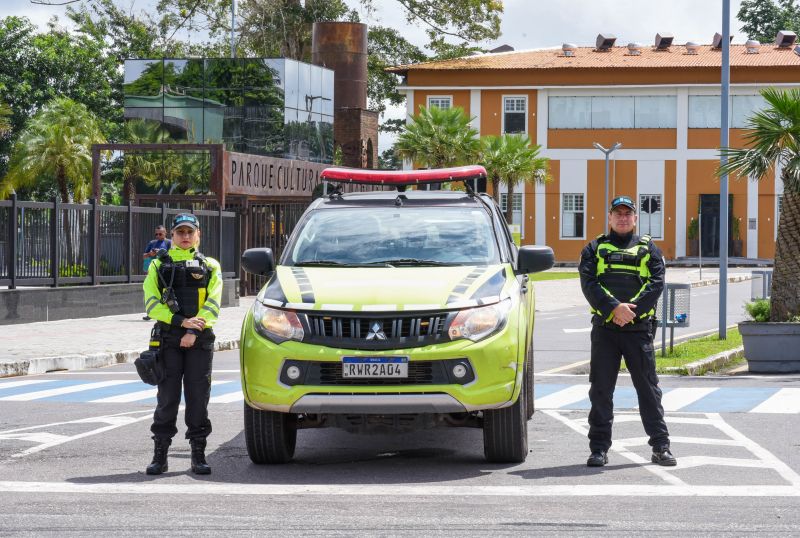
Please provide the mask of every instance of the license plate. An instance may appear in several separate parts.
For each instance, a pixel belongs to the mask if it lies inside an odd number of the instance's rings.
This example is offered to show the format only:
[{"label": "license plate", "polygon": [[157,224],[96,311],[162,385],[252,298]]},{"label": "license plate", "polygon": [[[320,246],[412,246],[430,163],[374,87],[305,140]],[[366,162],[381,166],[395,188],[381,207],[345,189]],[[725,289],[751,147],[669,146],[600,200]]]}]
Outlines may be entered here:
[{"label": "license plate", "polygon": [[342,375],[346,378],[408,378],[408,357],[343,357],[342,361]]}]

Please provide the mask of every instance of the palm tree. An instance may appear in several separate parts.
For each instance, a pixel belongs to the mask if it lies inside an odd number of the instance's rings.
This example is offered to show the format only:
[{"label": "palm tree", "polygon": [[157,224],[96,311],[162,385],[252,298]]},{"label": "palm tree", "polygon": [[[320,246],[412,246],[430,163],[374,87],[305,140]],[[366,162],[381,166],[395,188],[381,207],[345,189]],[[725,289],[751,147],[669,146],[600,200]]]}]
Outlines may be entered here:
[{"label": "palm tree", "polygon": [[464,165],[476,158],[480,145],[477,131],[470,126],[470,120],[461,108],[451,108],[443,109],[436,107],[427,108],[421,105],[419,114],[408,122],[398,137],[395,148],[400,157],[412,160],[416,165],[427,168],[439,168]]},{"label": "palm tree", "polygon": [[520,182],[532,182],[543,183],[548,181],[549,159],[538,156],[541,147],[537,145],[530,146],[531,142],[528,135],[506,134],[501,136],[486,136],[481,139],[481,149],[480,162],[487,168],[488,179],[492,182],[493,194],[496,202],[500,204],[500,184],[506,184],[508,193],[505,217],[508,223],[512,223],[513,213],[513,197],[515,185]]},{"label": "palm tree", "polygon": [[92,144],[106,143],[97,119],[84,105],[67,98],[56,98],[45,105],[26,125],[13,149],[9,164],[9,170],[0,189],[0,196],[6,196],[16,187],[33,184],[41,180],[55,181],[62,202],[69,203],[71,197],[78,202],[84,201],[91,192],[92,180]]},{"label": "palm tree", "polygon": [[748,119],[746,126],[749,131],[745,136],[747,147],[743,149],[721,148],[721,154],[728,157],[728,163],[717,170],[717,175],[729,174],[761,180],[771,171],[780,166],[784,190],[782,209],[779,219],[771,297],[770,321],[787,321],[800,313],[800,222],[800,88],[784,91],[770,88],[760,91],[768,106]]},{"label": "palm tree", "polygon": [[[148,184],[158,183],[159,179],[159,166],[161,161],[156,154],[145,152],[127,152],[124,159],[123,174],[123,195],[126,200],[133,200],[136,193],[135,185],[137,180],[141,180]],[[125,126],[125,140],[129,143],[167,143],[173,141],[160,122],[140,119],[128,120]]]},{"label": "palm tree", "polygon": [[[106,143],[97,119],[84,105],[67,98],[56,98],[47,103],[26,125],[12,151],[8,172],[0,188],[0,196],[5,196],[16,188],[25,185],[31,185],[43,180],[55,181],[62,203],[69,203],[71,198],[80,203],[90,196],[92,185],[92,144]],[[73,244],[74,239],[68,212],[63,211],[63,229],[66,239],[66,266],[76,262]]]}]

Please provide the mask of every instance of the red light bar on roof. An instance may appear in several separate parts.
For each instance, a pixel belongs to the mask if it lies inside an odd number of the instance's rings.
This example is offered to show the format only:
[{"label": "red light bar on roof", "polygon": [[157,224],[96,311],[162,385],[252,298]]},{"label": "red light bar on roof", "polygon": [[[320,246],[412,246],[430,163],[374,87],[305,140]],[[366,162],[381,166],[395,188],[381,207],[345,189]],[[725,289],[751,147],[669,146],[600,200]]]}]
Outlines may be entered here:
[{"label": "red light bar on roof", "polygon": [[325,181],[349,183],[356,184],[389,185],[396,186],[471,180],[487,177],[484,166],[472,165],[460,167],[422,170],[380,170],[337,168],[328,168],[322,171],[320,178]]}]

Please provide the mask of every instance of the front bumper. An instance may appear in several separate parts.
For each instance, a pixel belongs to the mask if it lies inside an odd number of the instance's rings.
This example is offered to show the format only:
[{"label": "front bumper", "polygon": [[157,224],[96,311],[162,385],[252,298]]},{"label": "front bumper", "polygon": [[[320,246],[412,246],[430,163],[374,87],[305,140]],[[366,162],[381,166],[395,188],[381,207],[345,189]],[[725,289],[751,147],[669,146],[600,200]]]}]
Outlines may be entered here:
[{"label": "front bumper", "polygon": [[[513,314],[503,330],[479,342],[461,340],[416,348],[379,351],[352,350],[313,345],[292,341],[276,344],[262,337],[253,330],[252,317],[248,312],[243,325],[240,349],[242,385],[246,402],[252,407],[270,411],[316,414],[339,414],[343,413],[366,414],[453,413],[505,407],[515,402],[521,388],[524,359],[516,322]],[[417,361],[440,361],[459,358],[468,359],[476,379],[464,385],[453,383],[431,384],[355,385],[315,385],[303,384],[290,386],[280,381],[284,361],[341,362],[343,356],[407,356],[410,363]]]}]

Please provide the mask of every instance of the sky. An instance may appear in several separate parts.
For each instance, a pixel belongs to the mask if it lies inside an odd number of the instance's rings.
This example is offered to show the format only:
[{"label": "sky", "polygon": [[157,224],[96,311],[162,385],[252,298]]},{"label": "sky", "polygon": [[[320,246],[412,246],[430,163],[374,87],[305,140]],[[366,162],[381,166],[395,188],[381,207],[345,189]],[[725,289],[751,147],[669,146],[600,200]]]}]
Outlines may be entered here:
[{"label": "sky", "polygon": [[[505,0],[501,26],[502,35],[496,41],[480,44],[490,49],[506,43],[518,50],[559,46],[568,41],[579,46],[593,46],[598,33],[611,33],[617,36],[617,45],[623,45],[635,41],[648,45],[654,43],[655,33],[673,33],[676,44],[691,41],[710,43],[715,32],[722,32],[722,0]],[[397,0],[373,0],[376,11],[369,15],[361,8],[358,0],[346,0],[348,4],[360,12],[362,21],[401,29],[405,37],[417,45],[422,45],[428,40],[423,27],[408,24]],[[64,7],[34,5],[28,0],[0,0],[0,18],[11,15],[26,16],[43,29],[52,14],[59,14],[63,20]],[[734,43],[744,43],[747,38],[739,29],[741,25],[735,18],[742,0],[731,0],[731,32],[734,36]],[[133,4],[135,11],[152,6],[155,0],[121,0],[123,6]],[[405,116],[405,107],[392,107],[383,118],[396,118]],[[393,139],[381,133],[379,148],[380,152],[391,146]],[[44,0],[56,2],[65,0]]]}]

